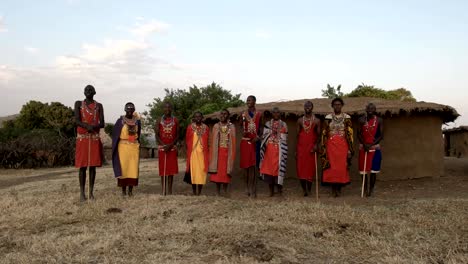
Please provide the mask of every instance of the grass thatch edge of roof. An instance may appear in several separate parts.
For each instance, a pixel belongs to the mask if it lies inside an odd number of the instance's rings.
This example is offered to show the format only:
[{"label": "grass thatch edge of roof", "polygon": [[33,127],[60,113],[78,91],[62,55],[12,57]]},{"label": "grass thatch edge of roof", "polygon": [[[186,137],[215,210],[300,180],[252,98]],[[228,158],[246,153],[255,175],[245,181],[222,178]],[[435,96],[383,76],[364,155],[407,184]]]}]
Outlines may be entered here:
[{"label": "grass thatch edge of roof", "polygon": [[[394,100],[389,100],[377,98],[360,97],[358,98],[345,98],[345,105],[343,110],[351,116],[355,116],[364,114],[367,103],[372,102],[376,104],[378,114],[382,116],[397,116],[423,114],[435,114],[441,116],[444,123],[452,122],[459,116],[458,112],[451,106],[422,101],[418,102],[409,102]],[[288,101],[260,103],[256,106],[257,110],[267,113],[275,106],[279,107],[283,116],[293,115],[298,116],[303,116],[303,110],[302,106],[305,101],[310,100],[315,104],[314,113],[319,116],[324,116],[332,111],[330,104],[332,99],[323,98],[305,99]],[[227,109],[231,112],[231,120],[238,120],[241,112],[246,109],[244,106]],[[219,111],[205,116],[205,120],[210,123],[218,120]]]}]

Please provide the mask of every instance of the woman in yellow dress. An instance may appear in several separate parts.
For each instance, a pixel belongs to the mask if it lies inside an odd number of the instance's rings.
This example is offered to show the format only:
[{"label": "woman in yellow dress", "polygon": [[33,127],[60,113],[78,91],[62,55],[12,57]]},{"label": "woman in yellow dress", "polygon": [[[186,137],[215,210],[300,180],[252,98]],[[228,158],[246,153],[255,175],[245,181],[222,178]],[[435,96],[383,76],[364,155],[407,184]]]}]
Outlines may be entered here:
[{"label": "woman in yellow dress", "polygon": [[139,167],[139,154],[141,127],[141,123],[138,115],[135,111],[135,107],[133,103],[129,102],[125,106],[124,110],[126,114],[117,120],[114,126],[112,137],[112,162],[115,176],[119,187],[122,187],[122,194],[123,196],[127,195],[127,185],[128,187],[128,196],[133,196],[133,187],[138,185]]},{"label": "woman in yellow dress", "polygon": [[187,155],[186,176],[184,177],[184,181],[192,185],[193,195],[200,195],[203,186],[206,182],[208,167],[209,150],[208,148],[209,130],[208,126],[202,123],[203,117],[201,112],[197,111],[194,115],[192,124],[188,126],[186,133]]}]

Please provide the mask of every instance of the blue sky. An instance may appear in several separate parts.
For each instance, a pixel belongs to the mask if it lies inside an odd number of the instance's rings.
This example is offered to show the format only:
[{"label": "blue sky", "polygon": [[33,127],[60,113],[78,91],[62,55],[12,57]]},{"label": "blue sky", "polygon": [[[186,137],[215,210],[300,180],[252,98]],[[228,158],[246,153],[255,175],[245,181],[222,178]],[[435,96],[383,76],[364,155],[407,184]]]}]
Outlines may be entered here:
[{"label": "blue sky", "polygon": [[435,102],[454,106],[462,115],[455,125],[468,124],[468,108],[465,101],[466,95],[468,60],[468,1],[211,1],[142,1],[70,0],[39,1],[1,0],[0,5],[0,89],[7,92],[9,98],[0,110],[0,115],[15,114],[27,100],[60,101],[71,106],[74,101],[83,97],[83,87],[90,82],[97,90],[96,99],[104,104],[108,123],[113,121],[122,111],[124,102],[134,101],[141,112],[152,99],[163,95],[163,88],[186,88],[193,84],[205,85],[215,81],[235,93],[256,94],[259,102],[320,97],[322,89],[329,83],[333,85],[342,84],[345,93],[363,83],[386,89],[405,87],[419,100]]}]

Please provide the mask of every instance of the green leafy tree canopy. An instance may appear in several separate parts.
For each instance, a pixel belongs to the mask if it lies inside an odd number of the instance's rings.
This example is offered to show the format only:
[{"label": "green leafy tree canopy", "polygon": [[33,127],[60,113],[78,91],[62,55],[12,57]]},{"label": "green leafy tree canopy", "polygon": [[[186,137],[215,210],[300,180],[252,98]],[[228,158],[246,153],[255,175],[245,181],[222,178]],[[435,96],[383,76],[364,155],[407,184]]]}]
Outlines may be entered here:
[{"label": "green leafy tree canopy", "polygon": [[328,98],[333,99],[331,98],[343,97],[343,92],[341,92],[341,84],[336,87],[332,86],[329,84],[327,84],[327,88],[322,90],[322,96]]},{"label": "green leafy tree canopy", "polygon": [[106,123],[104,129],[105,133],[107,133],[111,138],[113,134],[114,124],[108,123]]},{"label": "green leafy tree canopy", "polygon": [[49,129],[57,131],[60,134],[64,134],[71,137],[74,133],[74,116],[72,108],[64,105],[58,102],[44,103],[32,100],[23,105],[18,117],[14,122],[14,126],[18,128],[27,130],[42,129]]},{"label": "green leafy tree canopy", "polygon": [[73,137],[75,133],[74,117],[72,109],[58,102],[44,103],[32,100],[22,106],[20,113],[16,119],[5,122],[0,130],[0,141],[4,142],[13,139],[17,138],[22,135],[34,130],[50,130],[60,136]]},{"label": "green leafy tree canopy", "polygon": [[349,93],[343,93],[341,90],[341,85],[338,85],[336,88],[327,83],[327,88],[322,90],[322,96],[330,99],[338,97],[366,97],[379,98],[393,100],[399,100],[404,101],[415,102],[416,100],[410,91],[404,88],[402,88],[391,90],[384,90],[380,88],[377,88],[372,85],[367,85],[362,83]]},{"label": "green leafy tree canopy", "polygon": [[180,138],[185,137],[185,130],[187,126],[191,121],[192,116],[195,111],[200,111],[204,114],[209,114],[220,110],[224,108],[241,106],[245,103],[240,98],[241,94],[232,95],[231,91],[223,89],[220,85],[214,82],[209,85],[200,88],[195,85],[191,86],[188,90],[176,89],[165,89],[165,96],[162,98],[154,98],[153,102],[152,102],[147,105],[150,109],[142,114],[145,118],[144,126],[146,130],[153,130],[155,123],[163,114],[163,105],[166,101],[173,105],[173,114],[179,119],[181,128]]},{"label": "green leafy tree canopy", "polygon": [[361,85],[357,86],[354,90],[344,96],[347,97],[367,97],[380,98],[392,100],[396,100],[414,102],[416,101],[411,92],[405,88],[401,88],[393,90],[388,90],[388,91],[378,88],[377,88],[372,85],[365,85],[363,82]]}]

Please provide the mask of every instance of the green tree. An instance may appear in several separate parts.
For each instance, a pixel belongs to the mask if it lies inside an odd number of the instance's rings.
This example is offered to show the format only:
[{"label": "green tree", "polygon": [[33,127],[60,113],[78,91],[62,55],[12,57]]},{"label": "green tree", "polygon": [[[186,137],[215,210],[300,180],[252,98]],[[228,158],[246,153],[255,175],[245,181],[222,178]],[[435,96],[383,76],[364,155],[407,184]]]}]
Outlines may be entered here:
[{"label": "green tree", "polygon": [[388,91],[389,97],[392,99],[397,99],[403,101],[416,102],[416,99],[415,99],[410,91],[404,88],[401,88],[397,89]]},{"label": "green tree", "polygon": [[379,88],[375,88],[374,86],[366,85],[363,83],[359,85],[353,90],[345,95],[347,97],[367,97],[382,98],[386,98],[388,93],[384,90]]},{"label": "green tree", "polygon": [[144,119],[144,127],[148,130],[153,129],[156,121],[163,115],[163,106],[164,102],[170,102],[173,106],[174,115],[180,120],[181,131],[180,138],[185,137],[185,130],[187,126],[191,121],[191,117],[195,111],[200,111],[204,114],[207,114],[215,112],[224,108],[241,106],[244,102],[240,98],[241,94],[232,95],[231,91],[223,89],[220,85],[213,82],[212,84],[200,88],[195,85],[188,88],[188,90],[176,89],[165,89],[165,96],[162,98],[154,98],[153,102],[148,103],[149,111],[143,113]]},{"label": "green tree", "polygon": [[0,127],[0,142],[6,142],[12,139],[18,138],[20,136],[28,132],[29,130],[21,128],[20,128],[16,125],[15,124],[15,120],[8,120],[3,122],[2,127],[1,129]]},{"label": "green tree", "polygon": [[411,101],[416,101],[411,92],[405,88],[401,88],[387,91],[379,88],[377,88],[372,85],[367,85],[363,83],[357,86],[354,90],[347,94],[345,94],[345,97],[367,97],[380,98],[392,100]]},{"label": "green tree", "polygon": [[322,96],[327,98],[331,99],[339,97],[343,97],[344,95],[342,91],[341,93],[341,84],[336,87],[332,86],[329,84],[327,84],[327,88],[322,90]]},{"label": "green tree", "polygon": [[112,136],[113,131],[114,127],[114,124],[108,123],[106,124],[105,125],[104,129],[105,133],[107,133],[111,138]]},{"label": "green tree", "polygon": [[68,136],[74,136],[75,125],[74,118],[74,113],[71,107],[68,107],[58,102],[53,102],[46,105],[42,113],[43,120],[45,129],[52,129],[56,131],[60,134],[64,134]]},{"label": "green tree", "polygon": [[148,147],[150,144],[149,145],[148,135],[147,135],[143,133],[141,133],[140,138],[140,145],[144,147]]},{"label": "green tree", "polygon": [[15,121],[15,126],[19,128],[30,130],[36,129],[40,129],[44,128],[45,122],[43,117],[43,113],[47,107],[44,103],[37,101],[32,100],[27,103],[23,105],[18,117]]},{"label": "green tree", "polygon": [[44,103],[37,101],[28,101],[22,108],[17,119],[14,122],[14,127],[25,130],[46,129],[54,130],[61,135],[72,136],[74,135],[74,115],[72,109],[58,102]]}]

